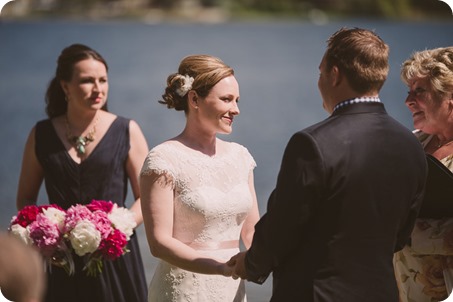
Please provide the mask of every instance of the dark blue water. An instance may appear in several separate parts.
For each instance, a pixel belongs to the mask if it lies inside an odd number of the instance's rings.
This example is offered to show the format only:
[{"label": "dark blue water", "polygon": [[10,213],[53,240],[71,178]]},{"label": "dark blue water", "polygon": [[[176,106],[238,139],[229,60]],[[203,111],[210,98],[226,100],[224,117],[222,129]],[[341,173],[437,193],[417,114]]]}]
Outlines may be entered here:
[{"label": "dark blue water", "polygon": [[[327,117],[322,108],[317,86],[318,66],[325,48],[325,41],[331,34],[342,26],[374,29],[390,46],[390,75],[380,95],[389,113],[411,130],[412,126],[411,116],[403,104],[407,90],[399,78],[399,69],[402,62],[415,50],[453,45],[453,22],[416,22],[412,23],[356,20],[339,21],[320,26],[309,23],[286,22],[272,23],[234,23],[214,25],[190,24],[148,24],[136,22],[102,23],[54,21],[32,22],[9,22],[0,20],[0,225],[4,230],[15,213],[15,198],[23,148],[28,132],[37,120],[44,118],[44,95],[46,87],[55,70],[55,63],[61,49],[72,43],[84,43],[99,51],[109,63],[109,111],[137,120],[141,126],[151,148],[166,139],[179,133],[184,125],[184,113],[169,110],[157,103],[162,93],[167,75],[176,71],[180,59],[189,54],[204,53],[218,56],[234,68],[240,85],[240,115],[235,121],[233,134],[223,138],[241,143],[247,147],[256,160],[255,181],[261,212],[264,213],[268,195],[274,186],[284,147],[292,133]],[[249,301],[267,301],[270,294],[270,281],[263,287],[249,285]],[[148,250],[141,226],[139,231],[148,277],[152,275],[155,263]],[[41,191],[40,202],[46,202],[45,194]]]}]

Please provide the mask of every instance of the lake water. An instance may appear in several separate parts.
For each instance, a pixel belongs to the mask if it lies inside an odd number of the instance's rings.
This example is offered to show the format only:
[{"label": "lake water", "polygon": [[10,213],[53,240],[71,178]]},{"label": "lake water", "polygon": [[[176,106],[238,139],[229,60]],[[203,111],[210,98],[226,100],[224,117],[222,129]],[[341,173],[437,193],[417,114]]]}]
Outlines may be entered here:
[{"label": "lake water", "polygon": [[[184,125],[184,115],[157,103],[162,93],[167,75],[176,71],[181,58],[189,54],[204,53],[217,56],[233,67],[240,85],[240,116],[235,119],[233,134],[222,138],[235,141],[247,147],[256,160],[255,181],[261,214],[265,211],[268,196],[274,187],[284,147],[293,133],[326,117],[317,88],[318,66],[325,49],[325,41],[335,31],[343,26],[373,29],[390,45],[390,75],[380,95],[389,113],[408,128],[412,128],[411,116],[403,103],[408,90],[399,79],[399,66],[415,50],[453,45],[453,22],[413,22],[349,20],[331,22],[321,26],[307,22],[231,23],[213,25],[195,24],[149,24],[138,22],[101,22],[38,21],[18,22],[0,20],[0,167],[0,228],[5,229],[15,212],[15,199],[24,143],[31,127],[39,120],[44,118],[44,94],[48,82],[55,72],[55,63],[61,49],[73,43],[84,43],[99,51],[109,63],[109,111],[137,120],[141,126],[151,148],[166,139],[179,133]],[[268,301],[271,293],[271,278],[262,286],[247,283],[249,302]],[[152,276],[156,262],[148,250],[143,227],[138,229],[148,282]],[[46,202],[46,197],[42,189],[39,202]]]}]

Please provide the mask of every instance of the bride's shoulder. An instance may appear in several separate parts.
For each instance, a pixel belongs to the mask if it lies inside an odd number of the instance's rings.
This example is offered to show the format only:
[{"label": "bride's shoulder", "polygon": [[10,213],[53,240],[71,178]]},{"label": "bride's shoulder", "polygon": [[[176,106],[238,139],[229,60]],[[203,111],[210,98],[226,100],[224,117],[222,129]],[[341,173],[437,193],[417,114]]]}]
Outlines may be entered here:
[{"label": "bride's shoulder", "polygon": [[239,150],[246,150],[248,149],[244,146],[236,142],[227,141],[221,140],[219,138],[219,141],[225,150],[230,150],[228,151],[234,150],[238,151]]},{"label": "bride's shoulder", "polygon": [[[155,170],[159,172],[159,175],[162,171],[173,170],[181,157],[181,154],[175,146],[173,142],[169,141],[165,141],[151,148],[146,157],[143,170]],[[142,173],[146,173],[142,171]]]},{"label": "bride's shoulder", "polygon": [[221,141],[223,146],[224,153],[230,154],[235,156],[240,155],[247,157],[247,158],[252,157],[248,149],[244,146],[238,143],[234,142],[225,141]]},{"label": "bride's shoulder", "polygon": [[179,142],[172,139],[162,142],[154,147],[150,150],[150,153],[167,154],[173,154],[181,152],[181,151],[183,147]]}]

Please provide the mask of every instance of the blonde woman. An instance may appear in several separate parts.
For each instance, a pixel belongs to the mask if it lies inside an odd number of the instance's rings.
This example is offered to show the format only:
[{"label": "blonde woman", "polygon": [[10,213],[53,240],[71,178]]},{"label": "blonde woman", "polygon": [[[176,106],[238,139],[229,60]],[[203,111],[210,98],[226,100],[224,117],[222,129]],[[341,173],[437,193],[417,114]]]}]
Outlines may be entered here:
[{"label": "blonde woman", "polygon": [[224,263],[239,251],[239,241],[241,237],[246,248],[250,246],[255,224],[259,217],[253,177],[255,161],[244,146],[217,138],[217,134],[231,134],[234,119],[238,116],[239,86],[232,69],[216,57],[205,55],[194,55],[183,58],[177,73],[169,75],[162,103],[168,107],[185,113],[186,125],[179,135],[162,143],[150,151],[142,169],[140,182],[143,214],[147,237],[152,254],[161,260],[149,287],[148,301],[214,301],[219,302],[246,301],[244,281],[231,278],[231,268]]},{"label": "blonde woman", "polygon": [[[427,154],[432,155],[453,172],[453,47],[444,47],[416,52],[404,62],[401,72],[402,81],[409,87],[409,92],[405,102],[412,114],[415,133]],[[452,291],[453,281],[453,217],[445,216],[440,209],[436,215],[428,218],[424,217],[423,208],[412,232],[410,244],[406,245],[403,250],[395,255],[394,263],[396,276],[400,293],[400,302],[428,302],[445,300]],[[429,197],[424,201],[430,203]]]}]

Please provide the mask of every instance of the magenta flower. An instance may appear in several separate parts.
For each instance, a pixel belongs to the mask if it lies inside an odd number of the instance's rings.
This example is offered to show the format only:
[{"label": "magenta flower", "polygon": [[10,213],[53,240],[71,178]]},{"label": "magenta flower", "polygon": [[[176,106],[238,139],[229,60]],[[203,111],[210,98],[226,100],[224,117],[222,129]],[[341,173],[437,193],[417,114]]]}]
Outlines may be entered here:
[{"label": "magenta flower", "polygon": [[98,211],[102,211],[106,213],[110,213],[113,207],[113,203],[111,201],[97,200],[92,200],[92,202],[91,203],[87,205],[87,208],[91,210],[93,212]]},{"label": "magenta flower", "polygon": [[109,238],[102,240],[98,249],[101,253],[103,257],[110,260],[114,260],[119,257],[125,253],[125,249],[127,242],[125,234],[120,231],[116,229],[107,237]]},{"label": "magenta flower", "polygon": [[28,226],[28,225],[36,220],[36,217],[40,211],[37,205],[29,205],[25,207],[21,210],[20,210],[18,214],[12,222],[11,224],[18,224],[24,227]]}]

